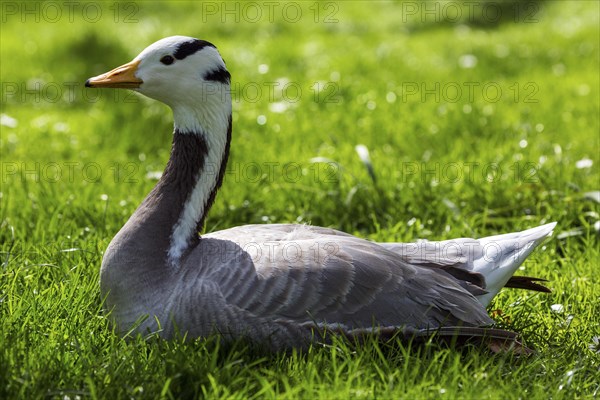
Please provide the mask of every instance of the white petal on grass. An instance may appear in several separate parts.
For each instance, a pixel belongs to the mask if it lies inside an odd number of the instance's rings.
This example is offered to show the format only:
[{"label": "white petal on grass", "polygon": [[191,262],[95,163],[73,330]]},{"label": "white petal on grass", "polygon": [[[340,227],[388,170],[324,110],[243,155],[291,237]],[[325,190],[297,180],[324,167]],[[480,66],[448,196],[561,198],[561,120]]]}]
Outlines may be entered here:
[{"label": "white petal on grass", "polygon": [[446,198],[443,198],[442,201],[455,215],[460,215],[460,210],[458,206],[453,202],[450,200]]},{"label": "white petal on grass", "polygon": [[564,231],[557,235],[557,239],[560,240],[570,237],[579,236],[584,234],[584,229],[582,228],[576,228],[568,231]]},{"label": "white petal on grass", "polygon": [[58,132],[68,132],[69,130],[69,126],[67,123],[63,122],[58,122],[53,125],[53,129]]},{"label": "white petal on grass", "polygon": [[477,64],[477,60],[478,61],[476,56],[471,54],[465,54],[460,56],[458,62],[460,67],[466,69],[470,69],[474,68]]},{"label": "white petal on grass", "polygon": [[69,248],[65,249],[61,249],[60,252],[68,253],[73,252],[81,251],[81,249],[79,248]]},{"label": "white petal on grass", "polygon": [[591,168],[593,164],[593,162],[591,159],[587,158],[583,158],[583,159],[576,161],[576,168],[581,169],[587,168]]},{"label": "white petal on grass", "polygon": [[290,84],[290,78],[286,77],[280,77],[276,79],[276,83],[277,83],[276,87],[280,88],[281,87],[285,87],[289,82]]},{"label": "white petal on grass", "polygon": [[587,199],[597,202],[595,203],[600,203],[600,191],[592,191],[584,193],[583,197],[586,199]]},{"label": "white petal on grass", "polygon": [[564,383],[559,385],[559,390],[563,390],[565,387],[569,387],[572,383],[573,377],[575,373],[575,370],[570,370],[565,373],[563,380]]},{"label": "white petal on grass", "polygon": [[18,121],[14,118],[6,114],[0,114],[0,125],[6,127],[13,128],[17,127],[18,123]]},{"label": "white petal on grass", "polygon": [[314,157],[309,160],[310,163],[332,163],[337,164],[337,162],[332,159],[324,157]]},{"label": "white petal on grass", "polygon": [[363,144],[359,144],[355,146],[355,150],[357,153],[360,159],[367,169],[368,172],[370,176],[374,183],[376,179],[369,152],[368,148],[364,145]]},{"label": "white petal on grass", "polygon": [[158,180],[160,179],[162,175],[162,171],[150,171],[146,173],[145,178],[151,180]]},{"label": "white petal on grass", "polygon": [[275,102],[270,104],[269,106],[269,110],[274,113],[282,113],[286,111],[289,107],[289,103],[287,102],[281,101],[279,102]]},{"label": "white petal on grass", "polygon": [[551,306],[551,310],[556,313],[562,313],[564,310],[564,306],[561,304],[554,304]]},{"label": "white petal on grass", "polygon": [[317,164],[321,163],[324,164],[328,164],[333,170],[336,173],[336,177],[339,172],[343,170],[343,167],[336,161],[332,159],[325,157],[319,156],[317,157],[313,157],[308,161],[312,164]]},{"label": "white petal on grass", "polygon": [[269,65],[265,64],[261,64],[258,66],[258,70],[259,74],[266,74],[269,70]]},{"label": "white petal on grass", "polygon": [[556,155],[561,155],[562,153],[562,149],[560,145],[558,144],[554,144],[553,148],[555,156]]},{"label": "white petal on grass", "polygon": [[368,148],[364,145],[360,144],[355,146],[355,150],[357,153],[362,162],[366,164],[370,164],[371,162],[369,151]]}]

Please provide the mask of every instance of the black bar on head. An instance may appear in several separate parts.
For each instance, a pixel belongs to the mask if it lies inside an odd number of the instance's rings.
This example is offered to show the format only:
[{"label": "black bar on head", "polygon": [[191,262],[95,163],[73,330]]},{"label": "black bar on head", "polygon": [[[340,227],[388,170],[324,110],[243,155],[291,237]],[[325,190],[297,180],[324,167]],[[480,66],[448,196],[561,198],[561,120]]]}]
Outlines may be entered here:
[{"label": "black bar on head", "polygon": [[208,72],[203,76],[204,80],[211,81],[217,81],[226,84],[230,83],[230,74],[225,68],[221,67],[220,67],[216,69]]},{"label": "black bar on head", "polygon": [[193,39],[186,42],[181,43],[173,55],[176,59],[180,60],[184,59],[188,56],[193,54],[205,47],[211,47],[216,48],[216,46],[211,43],[207,41],[197,39]]}]

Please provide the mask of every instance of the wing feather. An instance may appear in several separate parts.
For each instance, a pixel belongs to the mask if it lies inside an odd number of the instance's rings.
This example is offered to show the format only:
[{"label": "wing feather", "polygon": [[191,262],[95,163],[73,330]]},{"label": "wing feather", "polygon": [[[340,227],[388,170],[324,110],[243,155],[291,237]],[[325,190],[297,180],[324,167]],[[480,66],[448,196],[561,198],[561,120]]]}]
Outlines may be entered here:
[{"label": "wing feather", "polygon": [[[314,323],[324,325],[342,325],[354,328],[368,328],[378,324],[384,326],[409,326],[419,328],[429,328],[449,323],[475,326],[488,324],[492,322],[479,302],[446,273],[408,264],[397,254],[377,244],[330,229],[293,225],[258,225],[231,229],[208,235],[204,239],[219,240],[223,247],[236,247],[242,256],[216,268],[212,277],[220,288],[227,303],[252,315],[286,320],[299,324]],[[260,257],[253,257],[244,251],[251,243],[263,246]]]}]

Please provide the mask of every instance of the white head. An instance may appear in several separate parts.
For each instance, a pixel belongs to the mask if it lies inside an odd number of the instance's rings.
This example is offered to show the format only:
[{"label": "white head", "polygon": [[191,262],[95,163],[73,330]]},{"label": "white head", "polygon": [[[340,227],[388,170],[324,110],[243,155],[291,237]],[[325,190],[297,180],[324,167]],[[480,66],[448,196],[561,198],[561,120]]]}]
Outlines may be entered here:
[{"label": "white head", "polygon": [[226,130],[231,112],[230,75],[226,68],[225,63],[214,45],[208,42],[185,36],[173,36],[159,40],[145,49],[129,63],[104,74],[89,79],[85,85],[89,87],[108,87],[133,89],[144,95],[169,105],[173,110],[176,129],[183,133],[190,132],[202,133]]}]

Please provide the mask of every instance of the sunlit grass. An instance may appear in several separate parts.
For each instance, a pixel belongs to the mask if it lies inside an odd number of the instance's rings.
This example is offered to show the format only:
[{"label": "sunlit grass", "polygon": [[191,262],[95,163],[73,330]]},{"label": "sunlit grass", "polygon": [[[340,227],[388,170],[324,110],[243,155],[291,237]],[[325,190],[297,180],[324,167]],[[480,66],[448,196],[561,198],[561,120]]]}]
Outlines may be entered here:
[{"label": "sunlit grass", "polygon": [[[103,18],[88,24],[81,16],[52,23],[7,15],[1,29],[2,87],[0,225],[0,398],[366,398],[583,398],[599,395],[600,357],[594,341],[600,334],[600,303],[598,293],[598,202],[590,192],[599,191],[599,43],[598,4],[594,2],[536,2],[536,21],[486,23],[480,19],[458,23],[407,18],[403,3],[341,2],[329,11],[324,5],[315,24],[310,3],[301,3],[306,17],[298,21],[222,22],[219,16],[203,19],[200,6],[190,2],[136,4],[136,23],[116,23],[106,3]],[[339,340],[327,347],[316,346],[303,354],[266,354],[243,343],[225,349],[217,339],[166,342],[151,336],[123,340],[114,335],[102,310],[97,274],[104,248],[153,185],[168,157],[172,120],[167,107],[121,91],[89,95],[82,86],[85,79],[128,61],[150,42],[171,34],[185,34],[213,41],[221,50],[234,79],[234,144],[224,186],[207,221],[207,231],[248,223],[303,222],[333,227],[378,241],[405,241],[485,235],[518,230],[557,220],[556,236],[534,253],[519,272],[549,279],[552,295],[503,290],[491,306],[499,321],[522,333],[527,344],[537,350],[533,356],[519,359],[471,347],[461,350],[429,345],[367,342],[356,347]],[[369,148],[375,182],[354,149],[359,143]],[[336,9],[335,22],[325,23],[323,13]],[[482,92],[484,87],[501,89],[502,95]],[[262,90],[256,98],[251,88]]]}]

